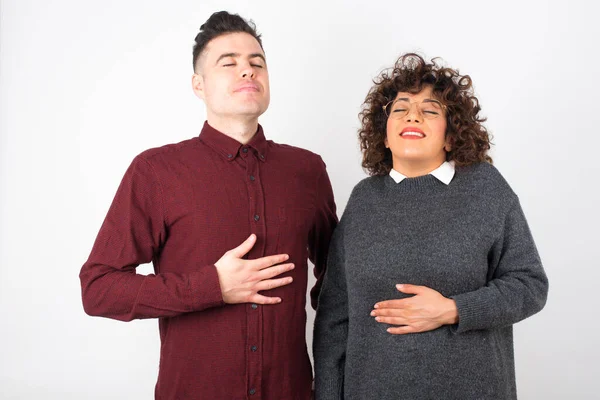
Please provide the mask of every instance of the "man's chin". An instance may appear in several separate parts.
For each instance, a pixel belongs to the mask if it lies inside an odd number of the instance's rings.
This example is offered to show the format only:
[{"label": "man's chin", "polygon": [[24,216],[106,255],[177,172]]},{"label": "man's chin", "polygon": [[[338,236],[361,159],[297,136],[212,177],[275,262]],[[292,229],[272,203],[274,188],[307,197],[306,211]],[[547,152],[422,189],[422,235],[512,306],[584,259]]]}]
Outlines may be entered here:
[{"label": "man's chin", "polygon": [[256,105],[254,106],[241,107],[234,111],[233,114],[242,115],[249,117],[258,117],[264,113],[266,111],[267,107],[265,107]]}]

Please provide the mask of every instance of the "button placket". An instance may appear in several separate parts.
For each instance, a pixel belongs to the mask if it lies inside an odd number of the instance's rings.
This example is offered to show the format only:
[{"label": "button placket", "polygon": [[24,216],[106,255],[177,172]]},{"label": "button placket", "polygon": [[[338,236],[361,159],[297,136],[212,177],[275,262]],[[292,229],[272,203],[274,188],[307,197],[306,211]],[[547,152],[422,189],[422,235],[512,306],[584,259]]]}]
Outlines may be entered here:
[{"label": "button placket", "polygon": [[[253,151],[248,151],[248,147],[242,147],[240,153],[244,160],[246,169],[245,173],[246,177],[246,182],[249,198],[248,210],[250,219],[250,232],[256,234],[258,238],[257,242],[248,254],[250,259],[254,259],[266,256],[265,255],[266,222],[264,214],[264,195],[259,172],[260,165],[259,156]],[[260,398],[260,387],[262,380],[262,357],[259,351],[259,346],[262,342],[263,338],[262,326],[263,308],[258,306],[256,303],[252,303],[246,310],[247,325],[246,350],[248,355],[247,360],[247,371],[248,393]]]}]

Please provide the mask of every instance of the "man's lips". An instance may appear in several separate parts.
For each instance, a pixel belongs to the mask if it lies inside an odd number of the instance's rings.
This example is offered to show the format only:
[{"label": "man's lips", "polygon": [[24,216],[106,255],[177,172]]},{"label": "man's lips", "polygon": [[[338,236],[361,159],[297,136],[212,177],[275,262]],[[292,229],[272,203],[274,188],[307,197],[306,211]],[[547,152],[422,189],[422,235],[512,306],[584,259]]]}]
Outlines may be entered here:
[{"label": "man's lips", "polygon": [[407,139],[421,139],[426,137],[425,133],[420,129],[415,127],[406,127],[401,131],[400,136],[401,137]]},{"label": "man's lips", "polygon": [[259,89],[258,85],[257,85],[249,83],[247,84],[242,85],[236,89],[235,88],[235,92],[257,92],[260,90]]}]

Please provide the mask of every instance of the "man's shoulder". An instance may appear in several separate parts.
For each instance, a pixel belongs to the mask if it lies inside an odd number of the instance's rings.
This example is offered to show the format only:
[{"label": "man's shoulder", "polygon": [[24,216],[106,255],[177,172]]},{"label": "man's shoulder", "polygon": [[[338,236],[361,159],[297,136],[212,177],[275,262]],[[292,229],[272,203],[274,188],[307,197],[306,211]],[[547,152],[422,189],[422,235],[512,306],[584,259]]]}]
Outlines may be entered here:
[{"label": "man's shoulder", "polygon": [[287,155],[294,155],[306,157],[311,157],[315,159],[319,159],[320,157],[319,155],[309,150],[304,148],[282,143],[278,143],[271,140],[268,140],[270,150],[275,152],[280,153]]},{"label": "man's shoulder", "polygon": [[198,136],[193,138],[184,140],[180,142],[167,144],[157,147],[150,148],[140,153],[136,158],[146,160],[144,161],[151,162],[159,158],[164,159],[175,158],[179,158],[182,153],[193,151],[200,148],[198,145]]},{"label": "man's shoulder", "polygon": [[268,141],[269,149],[269,156],[281,161],[298,163],[306,167],[311,166],[319,168],[325,165],[324,164],[322,157],[318,154],[307,149],[287,144],[276,143],[270,140]]}]

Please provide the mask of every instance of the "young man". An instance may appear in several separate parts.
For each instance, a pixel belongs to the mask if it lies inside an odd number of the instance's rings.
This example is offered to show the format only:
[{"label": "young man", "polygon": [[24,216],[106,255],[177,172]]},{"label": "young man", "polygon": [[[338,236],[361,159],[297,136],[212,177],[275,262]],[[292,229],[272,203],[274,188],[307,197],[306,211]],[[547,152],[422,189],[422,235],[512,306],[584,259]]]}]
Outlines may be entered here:
[{"label": "young man", "polygon": [[[311,295],[314,307],[325,264],[330,237],[337,221],[332,189],[324,164],[319,156],[308,151],[267,141],[257,119],[269,106],[269,81],[266,61],[260,38],[254,27],[237,15],[219,11],[208,19],[195,39],[193,90],[206,104],[207,119],[199,136],[183,142],[145,151],[136,157],[127,171],[99,233],[89,258],[80,272],[84,308],[88,314],[126,321],[140,318],[159,318],[161,345],[160,367],[155,393],[156,399],[308,399],[311,395],[312,372],[305,341],[307,270],[307,257],[313,262],[318,282]],[[150,261],[154,264],[155,274],[144,276],[135,273],[136,266]]]}]

